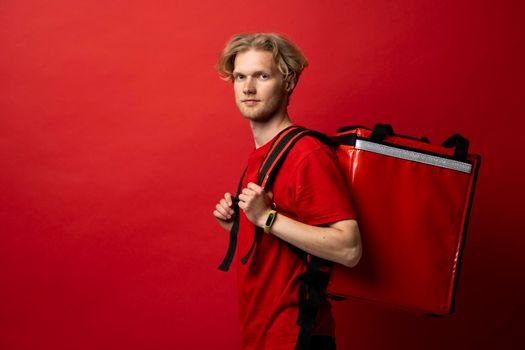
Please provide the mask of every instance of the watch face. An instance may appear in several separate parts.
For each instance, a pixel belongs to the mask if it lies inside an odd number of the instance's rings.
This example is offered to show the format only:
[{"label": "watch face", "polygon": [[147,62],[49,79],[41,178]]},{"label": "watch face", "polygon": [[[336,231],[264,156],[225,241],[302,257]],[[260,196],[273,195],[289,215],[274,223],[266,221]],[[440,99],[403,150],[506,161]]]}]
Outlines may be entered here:
[{"label": "watch face", "polygon": [[272,210],[269,214],[264,226],[264,231],[267,233],[269,233],[272,225],[274,221],[276,214],[276,212]]}]

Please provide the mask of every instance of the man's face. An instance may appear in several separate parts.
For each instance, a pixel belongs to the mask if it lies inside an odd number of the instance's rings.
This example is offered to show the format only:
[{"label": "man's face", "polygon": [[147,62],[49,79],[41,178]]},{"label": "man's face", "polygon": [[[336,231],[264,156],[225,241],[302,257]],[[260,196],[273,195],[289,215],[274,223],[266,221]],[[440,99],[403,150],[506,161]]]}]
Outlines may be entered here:
[{"label": "man's face", "polygon": [[275,63],[271,52],[251,49],[237,54],[235,59],[233,76],[234,78],[234,88],[236,103],[242,115],[250,120],[257,121],[265,121],[269,120],[277,114],[285,110],[287,102],[288,94],[287,89],[290,85],[285,82]]}]

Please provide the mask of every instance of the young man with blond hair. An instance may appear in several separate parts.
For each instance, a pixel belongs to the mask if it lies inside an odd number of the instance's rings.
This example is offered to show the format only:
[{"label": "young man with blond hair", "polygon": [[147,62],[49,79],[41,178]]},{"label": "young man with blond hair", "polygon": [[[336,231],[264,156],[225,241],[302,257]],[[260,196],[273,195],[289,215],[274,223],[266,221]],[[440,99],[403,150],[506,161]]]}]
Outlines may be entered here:
[{"label": "young man with blond hair", "polygon": [[[277,175],[270,191],[266,192],[257,184],[258,170],[263,159],[278,134],[293,124],[287,110],[289,100],[303,70],[308,64],[300,49],[282,35],[272,33],[239,34],[231,38],[222,52],[217,67],[223,78],[233,82],[235,101],[240,113],[249,121],[256,147],[250,155],[238,198],[239,216],[238,251],[243,253],[249,250],[256,230],[264,229],[268,234],[255,235],[257,242],[252,255],[245,264],[238,264],[241,334],[242,349],[295,349],[300,335],[299,295],[306,270],[304,261],[297,250],[319,258],[351,267],[357,264],[361,255],[361,240],[353,208],[335,156],[328,146],[311,136],[302,137],[292,148]],[[315,315],[315,324],[307,336],[302,338],[301,345],[307,349],[335,349],[334,324],[330,304],[324,291],[319,291],[320,299]],[[229,232],[235,219],[234,196],[228,191],[216,206],[213,214],[221,227]],[[275,218],[269,225],[269,215]]]}]

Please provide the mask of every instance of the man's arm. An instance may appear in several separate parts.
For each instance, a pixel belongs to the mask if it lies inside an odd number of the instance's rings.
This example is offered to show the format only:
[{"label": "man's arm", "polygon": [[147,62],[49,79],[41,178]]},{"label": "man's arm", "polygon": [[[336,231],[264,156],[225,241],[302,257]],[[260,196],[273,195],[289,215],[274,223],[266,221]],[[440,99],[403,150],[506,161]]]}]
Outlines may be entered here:
[{"label": "man's arm", "polygon": [[289,243],[315,256],[351,267],[355,266],[358,262],[361,256],[361,241],[358,226],[356,220],[344,220],[333,223],[325,227],[312,226],[297,221],[278,213],[271,230],[271,233]]},{"label": "man's arm", "polygon": [[[361,240],[358,226],[356,220],[344,220],[333,223],[323,227],[308,225],[297,221],[278,213],[271,230],[271,234],[315,256],[351,267],[355,266],[361,257]],[[245,213],[249,220],[255,225],[259,227],[263,227],[271,207],[271,193],[267,194],[261,187],[253,183],[249,183],[247,188],[243,189],[239,197],[240,201],[239,206]]]}]

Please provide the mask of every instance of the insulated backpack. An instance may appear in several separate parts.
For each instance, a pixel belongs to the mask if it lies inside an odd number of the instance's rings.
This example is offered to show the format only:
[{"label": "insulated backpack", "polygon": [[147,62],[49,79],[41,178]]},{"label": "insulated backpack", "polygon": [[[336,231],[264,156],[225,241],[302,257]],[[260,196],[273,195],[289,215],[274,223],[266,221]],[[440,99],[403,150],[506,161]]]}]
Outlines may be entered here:
[{"label": "insulated backpack", "polygon": [[[459,134],[455,134],[440,145],[433,145],[425,138],[419,139],[395,134],[390,125],[378,124],[371,130],[364,127],[342,127],[332,137],[297,126],[291,126],[278,134],[266,155],[259,170],[258,184],[268,192],[289,151],[302,136],[310,135],[331,146],[337,156],[342,173],[347,183],[357,216],[363,244],[362,258],[356,267],[350,268],[315,257],[289,245],[306,263],[307,272],[301,287],[298,324],[301,328],[296,349],[307,348],[314,323],[320,296],[325,290],[332,299],[339,300],[351,297],[409,308],[433,315],[444,315],[454,312],[454,298],[475,185],[480,164],[480,156],[468,153],[469,142]],[[235,252],[239,222],[238,197],[244,177],[244,172],[234,202],[235,218],[231,231],[227,253],[219,269],[227,272]],[[249,251],[241,260],[242,264],[247,262],[256,246],[257,233]]]}]

